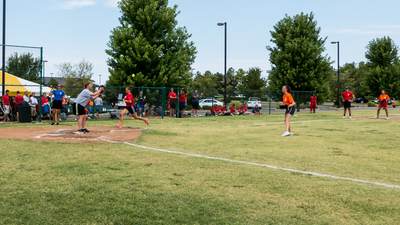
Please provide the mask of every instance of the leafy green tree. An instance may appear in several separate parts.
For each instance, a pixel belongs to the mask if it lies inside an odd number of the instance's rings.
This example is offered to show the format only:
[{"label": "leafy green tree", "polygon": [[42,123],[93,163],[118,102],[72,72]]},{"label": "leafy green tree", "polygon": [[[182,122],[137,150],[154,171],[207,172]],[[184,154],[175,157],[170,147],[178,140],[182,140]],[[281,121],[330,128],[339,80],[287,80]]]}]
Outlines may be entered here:
[{"label": "leafy green tree", "polygon": [[400,96],[400,70],[399,65],[398,47],[390,37],[384,37],[382,38],[373,39],[367,46],[367,51],[365,55],[367,59],[367,65],[369,69],[367,77],[367,84],[372,95],[379,96],[380,90],[384,89],[391,96],[396,97]]},{"label": "leafy green tree", "polygon": [[[122,15],[119,19],[120,25],[112,30],[106,52],[110,57],[107,61],[111,75],[107,84],[109,86],[126,86],[128,85],[150,87],[187,87],[192,76],[190,69],[195,59],[196,49],[193,42],[187,41],[191,36],[187,31],[185,27],[177,27],[177,23],[176,16],[178,15],[177,6],[172,7],[168,7],[168,0],[123,0],[118,4]],[[131,74],[135,74],[135,78],[132,78]]]},{"label": "leafy green tree", "polygon": [[67,87],[64,90],[68,96],[69,95],[74,98],[78,96],[84,86],[85,83],[90,82],[93,74],[92,69],[93,71],[93,64],[83,59],[83,60],[73,66],[71,62],[62,63],[56,66],[58,70],[58,75],[65,78],[65,83],[62,85]]},{"label": "leafy green tree", "polygon": [[266,46],[270,53],[270,61],[273,67],[269,73],[269,83],[272,88],[280,90],[284,84],[290,85],[293,90],[308,91],[317,91],[320,102],[325,100],[329,91],[328,82],[333,75],[330,64],[331,64],[330,58],[324,55],[326,38],[320,37],[321,28],[317,26],[317,22],[314,18],[314,13],[306,14],[302,13],[292,17],[287,15],[274,26],[274,30],[270,32],[272,37],[271,41],[276,45],[274,47]]},{"label": "leafy green tree", "polygon": [[7,60],[6,67],[6,71],[11,74],[16,76],[36,83],[40,82],[40,59],[38,58],[34,58],[32,53],[23,53],[19,55],[16,51],[15,53],[10,56]]},{"label": "leafy green tree", "polygon": [[45,85],[47,85],[47,86],[56,88],[56,87],[58,83],[58,82],[55,78],[51,78]]}]

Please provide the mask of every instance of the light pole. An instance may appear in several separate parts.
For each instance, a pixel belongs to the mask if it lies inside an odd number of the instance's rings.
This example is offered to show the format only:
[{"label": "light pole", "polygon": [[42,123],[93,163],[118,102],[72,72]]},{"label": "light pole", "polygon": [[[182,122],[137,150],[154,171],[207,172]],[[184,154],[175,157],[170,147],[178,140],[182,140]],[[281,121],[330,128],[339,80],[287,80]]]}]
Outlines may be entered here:
[{"label": "light pole", "polygon": [[338,103],[337,108],[340,108],[340,79],[339,81],[340,76],[340,72],[339,55],[339,41],[335,42],[331,42],[331,44],[337,44],[337,74],[338,80],[337,87],[338,85],[337,99]]},{"label": "light pole", "polygon": [[6,21],[6,0],[3,0],[3,27],[2,48],[2,96],[6,95],[5,94],[5,37],[6,37],[5,33]]},{"label": "light pole", "polygon": [[225,26],[225,48],[224,65],[224,76],[225,82],[224,80],[225,85],[224,83],[225,88],[224,95],[224,100],[225,108],[227,104],[226,103],[226,96],[227,80],[226,74],[227,68],[227,22],[223,23],[219,23],[216,25],[221,26]]},{"label": "light pole", "polygon": [[45,63],[49,61],[46,60],[41,61],[43,62],[43,70],[42,83],[45,77]]},{"label": "light pole", "polygon": [[101,76],[103,75],[99,74],[99,86],[101,86]]},{"label": "light pole", "polygon": [[51,79],[52,77],[53,73],[49,73],[51,74]]}]

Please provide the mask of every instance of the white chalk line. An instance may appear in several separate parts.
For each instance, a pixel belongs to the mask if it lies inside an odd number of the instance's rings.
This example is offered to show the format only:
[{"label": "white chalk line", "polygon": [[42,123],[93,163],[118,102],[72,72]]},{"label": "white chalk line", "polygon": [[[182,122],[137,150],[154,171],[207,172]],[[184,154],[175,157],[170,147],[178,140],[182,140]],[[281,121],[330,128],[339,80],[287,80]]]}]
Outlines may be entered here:
[{"label": "white chalk line", "polygon": [[189,153],[174,151],[154,148],[125,142],[123,143],[125,144],[140,148],[153,150],[157,151],[170,153],[191,156],[202,158],[211,159],[230,162],[245,164],[265,167],[273,169],[299,173],[303,174],[312,175],[320,177],[324,177],[336,179],[345,180],[362,183],[375,185],[400,189],[400,186],[382,183],[363,180],[350,178],[342,177],[331,175],[305,171],[298,170],[281,167],[274,166],[265,164],[255,163],[243,161],[214,157],[208,156]]},{"label": "white chalk line", "polygon": [[[272,123],[268,123],[250,124],[243,125],[229,126],[220,126],[215,128],[225,128],[242,127],[246,127],[261,126],[274,125],[278,125],[285,124],[285,122],[276,122]],[[153,127],[147,128],[143,128],[140,130],[159,130],[166,129],[170,130],[177,129],[181,130],[182,129],[199,129],[199,127],[193,126],[192,127],[188,127],[172,128],[151,128]],[[330,122],[337,121],[337,119],[332,119],[334,120],[317,120],[303,121],[291,122],[291,124],[311,123],[316,122]]]}]

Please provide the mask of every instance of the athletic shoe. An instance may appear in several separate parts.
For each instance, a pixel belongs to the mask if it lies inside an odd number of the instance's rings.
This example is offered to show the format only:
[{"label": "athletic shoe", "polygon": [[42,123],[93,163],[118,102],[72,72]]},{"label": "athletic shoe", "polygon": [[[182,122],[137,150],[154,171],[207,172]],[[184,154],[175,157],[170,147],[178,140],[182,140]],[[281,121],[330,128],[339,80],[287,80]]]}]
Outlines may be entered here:
[{"label": "athletic shoe", "polygon": [[293,136],[293,132],[289,132],[291,133],[289,134]]},{"label": "athletic shoe", "polygon": [[73,133],[75,134],[84,134],[85,132],[81,129],[76,132]]},{"label": "athletic shoe", "polygon": [[341,117],[344,119],[345,119],[345,116]]},{"label": "athletic shoe", "polygon": [[117,127],[122,128],[122,125],[120,123],[116,125]]},{"label": "athletic shoe", "polygon": [[352,119],[351,115],[350,117],[349,115],[349,119]]},{"label": "athletic shoe", "polygon": [[389,117],[387,117],[386,120],[389,120]]},{"label": "athletic shoe", "polygon": [[290,132],[285,132],[280,136],[284,137],[285,136],[289,136],[290,134]]},{"label": "athletic shoe", "polygon": [[377,116],[373,116],[378,119],[380,118]]},{"label": "athletic shoe", "polygon": [[58,126],[59,124],[60,123],[55,124]]},{"label": "athletic shoe", "polygon": [[49,124],[51,125],[55,125],[54,121],[53,123]]},{"label": "athletic shoe", "polygon": [[145,122],[148,126],[149,124],[149,123],[148,119],[145,119]]},{"label": "athletic shoe", "polygon": [[85,128],[81,129],[86,133],[87,133],[91,132]]}]

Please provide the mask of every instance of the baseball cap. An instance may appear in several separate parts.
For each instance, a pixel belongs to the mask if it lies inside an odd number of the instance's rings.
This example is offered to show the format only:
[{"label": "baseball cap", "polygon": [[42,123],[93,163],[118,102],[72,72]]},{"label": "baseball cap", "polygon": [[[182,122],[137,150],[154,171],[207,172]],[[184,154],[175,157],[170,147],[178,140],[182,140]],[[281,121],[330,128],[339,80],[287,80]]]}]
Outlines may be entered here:
[{"label": "baseball cap", "polygon": [[345,89],[349,89],[349,87],[345,87]]}]

